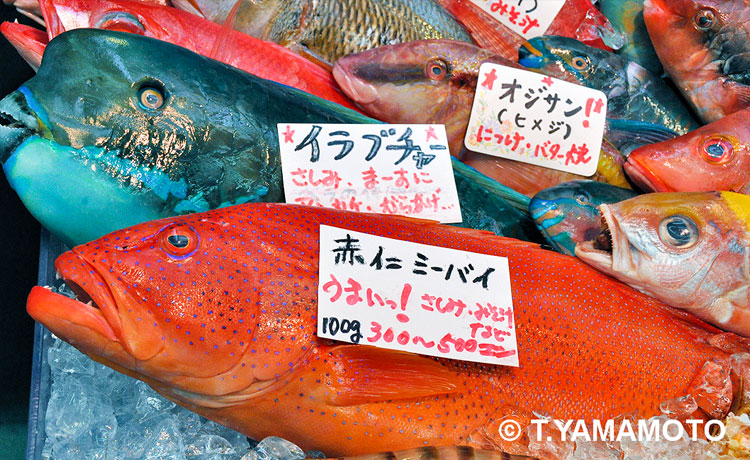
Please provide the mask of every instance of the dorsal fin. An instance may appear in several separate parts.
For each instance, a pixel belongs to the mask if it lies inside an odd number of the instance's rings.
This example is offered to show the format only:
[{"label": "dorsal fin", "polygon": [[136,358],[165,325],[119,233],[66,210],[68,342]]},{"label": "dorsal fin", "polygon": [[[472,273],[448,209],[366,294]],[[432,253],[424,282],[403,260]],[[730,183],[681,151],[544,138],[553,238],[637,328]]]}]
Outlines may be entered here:
[{"label": "dorsal fin", "polygon": [[221,54],[225,48],[231,34],[234,30],[237,12],[243,0],[236,0],[236,1],[226,18],[215,40],[211,51],[208,56],[210,59],[221,60]]}]

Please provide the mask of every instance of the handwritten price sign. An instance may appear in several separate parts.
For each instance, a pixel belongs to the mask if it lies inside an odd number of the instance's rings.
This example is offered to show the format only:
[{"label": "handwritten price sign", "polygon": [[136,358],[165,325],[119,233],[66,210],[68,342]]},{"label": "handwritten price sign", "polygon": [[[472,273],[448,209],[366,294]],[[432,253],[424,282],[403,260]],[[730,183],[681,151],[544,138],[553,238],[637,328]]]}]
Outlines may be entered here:
[{"label": "handwritten price sign", "polygon": [[331,339],[460,360],[518,367],[518,354],[507,258],[401,241],[328,226],[320,226],[320,282],[318,288],[318,336]]},{"label": "handwritten price sign", "polygon": [[565,3],[565,0],[469,0],[474,4],[490,15],[494,19],[498,21],[526,39],[546,34],[545,33]]},{"label": "handwritten price sign", "polygon": [[596,172],[605,125],[607,100],[605,94],[600,91],[524,70],[506,67],[494,64],[483,64],[480,68],[479,79],[466,136],[464,140],[465,146],[470,150],[585,176],[591,176]]},{"label": "handwritten price sign", "polygon": [[444,125],[327,124],[278,124],[284,186],[286,202],[354,211],[405,215],[451,223],[462,221]]}]

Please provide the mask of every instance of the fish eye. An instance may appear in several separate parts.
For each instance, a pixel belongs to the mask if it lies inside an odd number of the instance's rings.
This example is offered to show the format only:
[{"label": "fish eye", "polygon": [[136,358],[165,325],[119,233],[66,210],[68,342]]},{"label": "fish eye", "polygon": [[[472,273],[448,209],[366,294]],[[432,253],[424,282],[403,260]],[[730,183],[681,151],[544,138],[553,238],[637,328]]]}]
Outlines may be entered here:
[{"label": "fish eye", "polygon": [[436,59],[429,61],[425,69],[427,77],[433,80],[443,80],[447,77],[448,69],[447,63],[441,59]]},{"label": "fish eye", "polygon": [[588,66],[588,62],[586,58],[585,57],[575,56],[571,61],[571,63],[572,67],[578,70],[583,70],[587,68]]},{"label": "fish eye", "polygon": [[697,243],[699,236],[699,231],[697,226],[692,219],[681,215],[673,215],[662,220],[659,226],[659,237],[666,245],[680,249],[686,249],[691,247]]},{"label": "fish eye", "polygon": [[734,151],[732,143],[728,140],[726,138],[714,136],[705,140],[700,147],[700,152],[706,161],[713,164],[722,164],[731,160],[733,156]]},{"label": "fish eye", "polygon": [[712,28],[716,20],[715,14],[712,10],[708,9],[703,9],[698,12],[694,18],[695,23],[698,28],[703,30],[707,30]]},{"label": "fish eye", "polygon": [[138,92],[137,100],[140,107],[146,110],[159,110],[165,105],[166,99],[163,89],[155,85],[149,84],[143,84]]},{"label": "fish eye", "polygon": [[136,16],[126,12],[116,11],[104,14],[94,25],[95,28],[116,31],[121,31],[141,35],[145,35],[145,27]]},{"label": "fish eye", "polygon": [[197,249],[199,244],[199,238],[197,233],[190,225],[170,225],[161,230],[158,237],[161,243],[161,247],[171,258],[180,259],[186,258],[193,254]]},{"label": "fish eye", "polygon": [[590,204],[590,200],[588,196],[583,193],[578,193],[575,197],[576,202],[581,205],[586,205]]}]

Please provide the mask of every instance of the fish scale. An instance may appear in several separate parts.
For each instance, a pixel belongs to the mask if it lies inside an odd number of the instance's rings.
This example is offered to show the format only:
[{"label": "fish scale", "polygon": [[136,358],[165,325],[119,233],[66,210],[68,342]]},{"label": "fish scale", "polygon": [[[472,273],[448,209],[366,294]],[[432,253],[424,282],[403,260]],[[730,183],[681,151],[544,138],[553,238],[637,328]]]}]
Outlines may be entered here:
[{"label": "fish scale", "polygon": [[[470,36],[450,15],[432,0],[359,0],[355,1],[331,0],[323,2],[314,0],[297,1],[285,0],[242,0],[237,12],[235,29],[261,39],[269,40],[291,48],[312,59],[332,65],[335,60],[348,54],[383,45],[429,38],[446,38],[471,42]],[[223,22],[230,8],[235,4],[237,0],[176,0],[175,5],[180,8],[199,12],[205,17],[215,22]]]},{"label": "fish scale", "polygon": [[[348,455],[427,446],[466,445],[521,454],[525,451],[497,439],[497,420],[517,410],[545,414],[564,419],[604,419],[635,411],[645,418],[659,413],[659,404],[694,391],[693,379],[709,359],[729,374],[728,352],[710,345],[718,331],[611,280],[573,258],[546,251],[533,244],[413,219],[277,204],[246,204],[178,218],[163,219],[122,230],[61,255],[55,267],[76,292],[87,291],[99,309],[37,287],[30,293],[28,312],[58,335],[99,360],[143,380],[170,399],[256,439],[271,435],[284,437],[307,449],[319,449],[330,455]],[[515,368],[429,357],[316,338],[319,228],[322,224],[407,241],[508,257],[520,366]],[[720,336],[744,351],[748,346],[730,333]],[[176,234],[188,244],[179,249],[168,244]],[[180,280],[179,295],[169,280]]]}]

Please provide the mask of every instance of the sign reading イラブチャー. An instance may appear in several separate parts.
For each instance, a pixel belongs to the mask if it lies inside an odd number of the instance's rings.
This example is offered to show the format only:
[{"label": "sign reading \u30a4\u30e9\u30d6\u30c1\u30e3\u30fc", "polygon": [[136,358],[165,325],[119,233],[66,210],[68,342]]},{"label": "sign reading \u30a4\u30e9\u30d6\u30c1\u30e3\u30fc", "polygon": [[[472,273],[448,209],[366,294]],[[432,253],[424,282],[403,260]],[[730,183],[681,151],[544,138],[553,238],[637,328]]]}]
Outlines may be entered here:
[{"label": "sign reading \u30a4\u30e9\u30d6\u30c1\u30e3\u30fc", "polygon": [[483,64],[480,68],[477,87],[464,143],[469,150],[584,176],[590,176],[596,173],[606,119],[607,97],[600,91],[529,71],[492,64]]},{"label": "sign reading \u30a4\u30e9\u30d6\u30c1\u30e3\u30fc", "polygon": [[444,125],[333,124],[282,124],[277,124],[285,194],[288,203],[327,207],[342,210],[402,215],[453,223],[462,221]]},{"label": "sign reading \u30a4\u30e9\u30d6\u30c1\u30e3\u30fc", "polygon": [[330,339],[459,360],[513,366],[518,366],[518,356],[508,263],[506,258],[391,239],[340,228],[320,225],[320,251],[317,336]]}]

